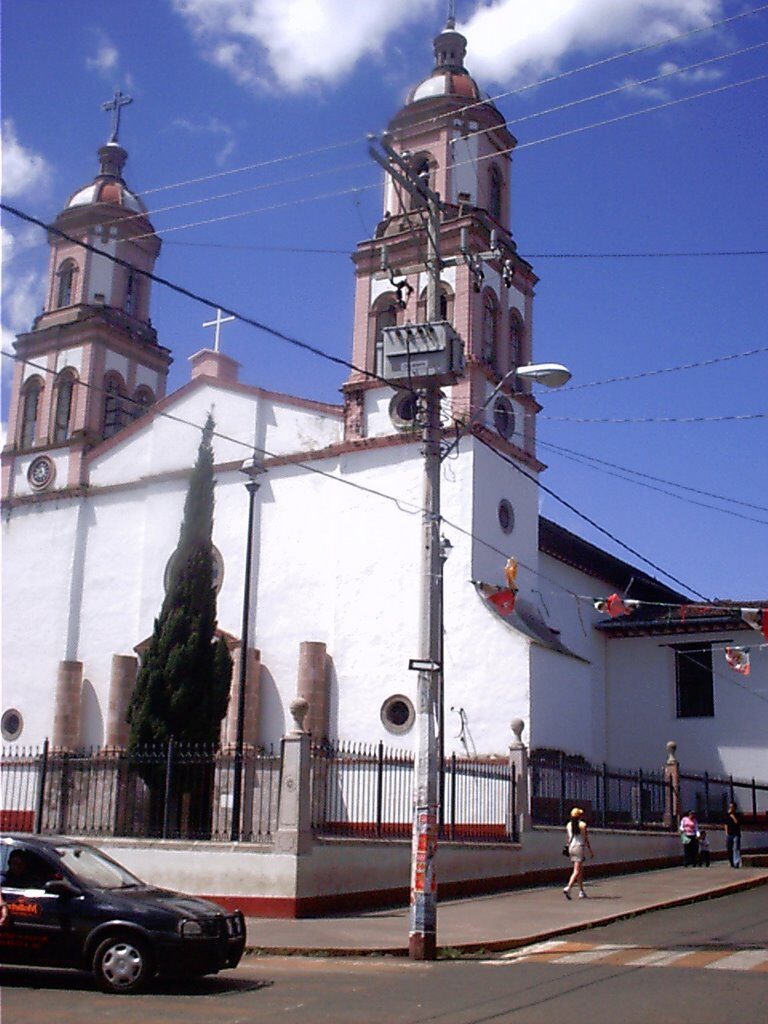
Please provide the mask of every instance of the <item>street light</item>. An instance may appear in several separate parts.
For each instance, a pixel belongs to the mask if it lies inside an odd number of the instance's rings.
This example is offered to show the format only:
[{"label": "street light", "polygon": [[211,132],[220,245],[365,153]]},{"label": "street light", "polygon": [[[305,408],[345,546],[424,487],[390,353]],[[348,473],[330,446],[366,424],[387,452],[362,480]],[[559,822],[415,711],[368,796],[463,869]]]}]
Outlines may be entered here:
[{"label": "street light", "polygon": [[231,830],[230,837],[232,842],[237,842],[240,838],[240,825],[242,793],[244,740],[245,694],[248,657],[248,629],[250,614],[251,566],[252,560],[255,496],[260,486],[256,478],[266,471],[261,461],[255,455],[243,463],[239,470],[248,478],[245,485],[249,496],[248,520],[245,561],[243,607],[236,730]]},{"label": "street light", "polygon": [[531,364],[516,368],[508,373],[502,380],[513,374],[524,379],[530,379],[552,388],[561,387],[569,381],[572,375],[568,368],[561,364],[553,363],[543,363],[541,364]]}]

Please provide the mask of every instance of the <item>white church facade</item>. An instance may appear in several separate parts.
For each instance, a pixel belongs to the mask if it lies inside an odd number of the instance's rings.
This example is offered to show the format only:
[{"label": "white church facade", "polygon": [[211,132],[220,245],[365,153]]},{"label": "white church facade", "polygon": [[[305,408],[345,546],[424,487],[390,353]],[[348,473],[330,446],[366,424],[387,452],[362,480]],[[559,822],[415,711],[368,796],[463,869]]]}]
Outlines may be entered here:
[{"label": "white church facade", "polygon": [[[337,405],[274,393],[242,381],[238,365],[223,352],[204,349],[191,358],[190,381],[166,394],[170,354],[151,327],[151,276],[161,245],[144,206],[122,178],[127,155],[115,135],[99,152],[99,174],[70,198],[49,232],[50,262],[44,310],[18,342],[2,474],[3,743],[13,749],[50,742],[64,748],[126,744],[125,716],[142,649],[163,601],[165,570],[176,546],[187,486],[207,414],[213,410],[218,623],[235,656],[233,695],[223,729],[225,741],[233,739],[242,620],[249,499],[241,466],[250,460],[261,465],[254,505],[248,627],[246,743],[275,745],[290,726],[289,704],[299,693],[309,701],[309,725],[315,737],[413,748],[416,677],[407,667],[417,653],[423,455],[414,402],[382,381],[382,327],[425,320],[426,273],[418,241],[420,210],[407,208],[390,184],[385,187],[383,219],[354,255],[356,286],[350,372]],[[441,533],[451,547],[444,564],[444,751],[504,754],[511,743],[510,720],[523,719],[530,746],[562,750],[620,767],[659,768],[667,740],[675,740],[687,768],[768,781],[768,703],[756,696],[768,680],[768,649],[734,603],[705,607],[539,515],[536,417],[545,398],[512,371],[533,361],[534,270],[517,252],[509,218],[513,137],[464,67],[465,39],[449,28],[435,39],[435,70],[413,89],[389,126],[391,145],[408,157],[447,203],[441,224],[441,312],[464,341],[466,369],[443,397],[444,445],[459,441],[442,468]],[[478,583],[502,587],[508,558],[518,564],[514,609],[499,613]],[[749,685],[734,685],[724,654],[726,645],[754,647]],[[613,593],[627,604],[615,618],[593,604]]]}]

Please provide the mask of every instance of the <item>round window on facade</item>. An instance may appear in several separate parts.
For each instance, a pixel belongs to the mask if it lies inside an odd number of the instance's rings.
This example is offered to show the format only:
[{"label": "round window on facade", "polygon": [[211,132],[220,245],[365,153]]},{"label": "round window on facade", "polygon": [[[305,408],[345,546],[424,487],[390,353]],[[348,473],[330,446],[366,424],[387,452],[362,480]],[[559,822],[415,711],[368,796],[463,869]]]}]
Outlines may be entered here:
[{"label": "round window on facade", "polygon": [[504,396],[500,396],[496,400],[493,407],[493,415],[494,425],[499,434],[506,439],[510,438],[514,432],[515,426],[515,416],[513,406],[509,399]]},{"label": "round window on facade", "polygon": [[[216,546],[212,544],[213,568],[213,581],[216,594],[220,592],[223,583],[224,571],[224,564],[222,555]],[[166,565],[164,572],[164,589],[167,594],[169,586],[171,573],[175,551]]]},{"label": "round window on facade", "polygon": [[497,512],[499,525],[504,533],[508,534],[513,531],[515,523],[515,516],[513,507],[507,499],[502,499],[499,504]]},{"label": "round window on facade", "polygon": [[55,467],[51,459],[46,456],[39,456],[32,461],[29,467],[27,474],[27,478],[30,485],[35,491],[41,491],[46,489],[52,484],[55,477]]},{"label": "round window on facade", "polygon": [[413,392],[405,390],[398,390],[393,396],[389,404],[389,415],[395,427],[401,431],[415,430],[418,426],[418,401]]},{"label": "round window on facade", "polygon": [[3,712],[0,724],[0,729],[3,739],[7,741],[13,741],[19,738],[23,729],[23,720],[19,711],[12,708]]},{"label": "round window on facade", "polygon": [[415,718],[414,706],[409,698],[403,695],[398,694],[390,697],[383,703],[381,710],[381,719],[384,726],[390,733],[402,734],[410,730],[413,725]]}]

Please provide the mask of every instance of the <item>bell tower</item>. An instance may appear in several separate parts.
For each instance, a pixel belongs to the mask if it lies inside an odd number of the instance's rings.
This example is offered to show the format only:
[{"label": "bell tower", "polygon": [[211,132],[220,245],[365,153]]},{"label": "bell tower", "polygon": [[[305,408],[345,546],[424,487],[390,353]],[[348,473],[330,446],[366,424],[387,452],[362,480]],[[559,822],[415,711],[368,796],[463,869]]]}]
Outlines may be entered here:
[{"label": "bell tower", "polygon": [[99,171],[93,181],[74,192],[48,232],[50,252],[44,310],[14,344],[17,358],[10,402],[7,443],[2,456],[3,471],[2,494],[4,499],[81,486],[87,482],[87,452],[116,434],[164,395],[171,354],[159,344],[150,319],[150,278],[161,246],[142,200],[128,188],[122,174],[128,155],[118,141],[121,108],[131,101],[119,92],[103,108],[112,111],[112,129],[109,139],[98,151]]},{"label": "bell tower", "polygon": [[[488,411],[487,421],[498,442],[517,457],[536,466],[533,423],[538,406],[526,385],[509,372],[531,360],[533,294],[537,279],[530,264],[518,255],[511,227],[510,195],[512,155],[516,143],[494,103],[484,95],[465,67],[467,43],[450,16],[445,28],[434,40],[434,66],[429,76],[412,88],[387,128],[388,142],[444,201],[440,231],[441,273],[440,315],[451,323],[464,342],[466,370],[456,385],[445,390],[444,422],[466,421],[501,382],[499,394]],[[353,258],[357,272],[352,363],[372,374],[382,373],[382,327],[426,320],[426,212],[388,176],[384,188],[383,214],[372,239],[360,243]],[[392,433],[407,422],[392,405],[392,392],[382,382],[354,371],[344,385],[346,438],[353,439]]]}]

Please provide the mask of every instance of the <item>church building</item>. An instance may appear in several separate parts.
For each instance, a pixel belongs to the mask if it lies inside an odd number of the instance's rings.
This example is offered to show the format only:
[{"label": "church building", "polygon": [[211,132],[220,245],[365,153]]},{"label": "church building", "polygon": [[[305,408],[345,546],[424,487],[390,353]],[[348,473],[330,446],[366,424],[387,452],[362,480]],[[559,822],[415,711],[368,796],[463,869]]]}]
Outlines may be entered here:
[{"label": "church building", "polygon": [[[214,530],[218,623],[234,657],[230,710],[222,724],[222,742],[233,742],[241,657],[247,658],[245,741],[254,745],[277,744],[291,724],[289,706],[297,694],[307,698],[312,738],[414,747],[418,633],[424,461],[419,398],[383,381],[383,329],[427,320],[424,209],[386,179],[381,221],[354,254],[355,295],[347,380],[339,381],[343,401],[335,405],[266,390],[217,346],[192,355],[187,383],[167,393],[171,353],[152,326],[152,275],[162,247],[146,208],[124,178],[128,154],[118,140],[118,115],[111,138],[98,152],[97,176],[73,192],[49,230],[50,259],[43,311],[18,339],[2,474],[2,742],[13,749],[49,742],[61,748],[126,745],[126,712],[140,659],[164,596],[168,564],[177,543],[185,495],[206,418],[213,410],[216,489]],[[690,769],[768,780],[768,703],[755,697],[768,678],[764,612],[725,602],[706,607],[540,515],[538,484],[546,469],[537,452],[536,421],[547,391],[514,371],[534,363],[534,269],[517,251],[511,208],[514,137],[465,67],[466,41],[450,21],[434,42],[435,66],[410,92],[388,126],[388,142],[441,198],[439,312],[464,342],[464,370],[442,396],[441,534],[444,573],[442,678],[439,713],[445,752],[505,755],[511,740],[510,721],[523,719],[529,746],[561,750],[621,768],[658,768],[672,739]],[[255,478],[246,653],[241,648],[250,477]],[[726,663],[725,648],[753,646],[750,685]],[[517,572],[513,588],[504,577],[510,558]]]}]

